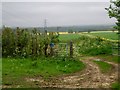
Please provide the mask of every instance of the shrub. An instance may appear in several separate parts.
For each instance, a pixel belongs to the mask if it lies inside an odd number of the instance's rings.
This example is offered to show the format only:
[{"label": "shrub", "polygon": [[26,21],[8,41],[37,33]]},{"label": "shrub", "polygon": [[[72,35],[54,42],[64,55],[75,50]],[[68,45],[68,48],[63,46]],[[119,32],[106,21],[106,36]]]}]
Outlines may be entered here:
[{"label": "shrub", "polygon": [[108,41],[105,41],[98,37],[94,38],[89,37],[85,36],[82,36],[78,39],[80,39],[80,41],[78,45],[79,49],[79,53],[84,54],[94,55],[105,54],[111,54],[112,52],[112,43]]},{"label": "shrub", "polygon": [[46,51],[47,53],[48,45],[52,42],[56,43],[59,42],[58,37],[59,35],[56,33],[50,33],[50,35],[46,35],[41,33],[35,29],[31,30],[33,31],[29,31],[26,29],[22,29],[18,28],[14,30],[10,28],[6,27],[4,29],[3,27],[2,34],[2,56],[5,57],[34,57],[32,58],[39,56],[44,55],[45,50],[44,50],[46,46]]}]

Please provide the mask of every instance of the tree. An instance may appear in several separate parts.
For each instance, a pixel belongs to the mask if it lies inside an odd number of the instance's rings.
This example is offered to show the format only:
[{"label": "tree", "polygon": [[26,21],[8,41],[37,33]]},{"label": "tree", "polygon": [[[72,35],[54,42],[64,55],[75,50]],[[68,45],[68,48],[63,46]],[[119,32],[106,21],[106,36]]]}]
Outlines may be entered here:
[{"label": "tree", "polygon": [[120,33],[120,0],[116,0],[112,1],[113,0],[109,1],[112,3],[110,4],[109,8],[105,8],[108,12],[110,18],[114,17],[115,19],[116,17],[117,23],[116,21],[116,26],[114,28],[118,30]]},{"label": "tree", "polygon": [[[120,0],[113,0],[115,1],[111,0],[110,2],[112,3],[110,4],[109,8],[105,8],[108,12],[110,18],[113,18],[111,17],[116,18],[117,22],[116,21],[116,26],[114,28],[118,30],[118,38],[120,39]],[[118,54],[120,54],[120,40],[118,42]]]}]

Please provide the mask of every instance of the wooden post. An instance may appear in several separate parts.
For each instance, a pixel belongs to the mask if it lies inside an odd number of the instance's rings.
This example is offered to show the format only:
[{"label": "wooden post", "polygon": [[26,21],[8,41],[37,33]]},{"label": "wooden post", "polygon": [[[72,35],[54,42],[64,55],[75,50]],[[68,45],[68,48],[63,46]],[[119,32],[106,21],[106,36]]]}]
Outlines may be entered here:
[{"label": "wooden post", "polygon": [[54,48],[50,47],[50,55],[53,56],[53,49]]},{"label": "wooden post", "polygon": [[45,56],[47,56],[47,52],[48,44],[45,44],[44,52]]},{"label": "wooden post", "polygon": [[71,40],[70,45],[70,57],[73,57],[73,42]]}]

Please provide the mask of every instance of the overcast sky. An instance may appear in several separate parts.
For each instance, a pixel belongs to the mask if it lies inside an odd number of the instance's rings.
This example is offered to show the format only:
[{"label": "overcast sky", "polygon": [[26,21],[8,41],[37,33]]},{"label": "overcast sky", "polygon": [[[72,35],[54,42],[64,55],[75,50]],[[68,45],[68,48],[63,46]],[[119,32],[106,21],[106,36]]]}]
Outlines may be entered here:
[{"label": "overcast sky", "polygon": [[3,2],[109,2],[111,0],[0,0]]},{"label": "overcast sky", "polygon": [[107,10],[106,12],[104,8],[109,7],[109,2],[106,1],[108,0],[105,0],[106,2],[70,2],[3,2],[2,5],[2,23],[3,25],[12,26],[17,27],[15,26],[26,27],[30,27],[35,26],[39,27],[44,26],[44,19],[48,20],[47,21],[47,26],[61,26],[78,25],[100,25],[114,24],[115,20],[116,19],[111,19],[108,17]]}]

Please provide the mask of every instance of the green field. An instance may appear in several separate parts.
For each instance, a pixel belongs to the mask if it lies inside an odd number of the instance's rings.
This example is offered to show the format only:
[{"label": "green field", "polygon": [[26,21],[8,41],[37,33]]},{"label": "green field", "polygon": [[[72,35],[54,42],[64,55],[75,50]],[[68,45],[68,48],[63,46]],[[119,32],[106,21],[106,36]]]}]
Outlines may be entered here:
[{"label": "green field", "polygon": [[3,85],[13,85],[11,84],[16,85],[14,84],[19,83],[23,82],[25,81],[18,82],[18,81],[23,79],[27,77],[41,76],[42,77],[45,79],[49,78],[49,77],[65,74],[71,73],[82,70],[86,67],[85,66],[81,61],[73,59],[67,58],[38,58],[38,59],[33,61],[33,60],[26,58],[28,59],[20,59],[16,58],[18,59],[12,58],[3,58],[2,61],[3,73],[2,71],[3,79]]},{"label": "green field", "polygon": [[108,39],[114,40],[118,40],[118,37],[117,32],[93,32],[92,34],[92,32],[87,35],[90,35],[97,36]]},{"label": "green field", "polygon": [[76,34],[60,34],[59,40],[61,41],[59,42],[68,42],[72,40],[73,41],[77,41],[75,40],[79,39],[80,36],[84,35],[88,35],[97,36],[103,38],[114,40],[118,40],[118,37],[117,32],[101,32],[103,31],[99,32],[97,31],[95,32],[88,33]]},{"label": "green field", "polygon": [[78,39],[80,36],[80,34],[60,34],[59,40],[61,41],[59,42],[68,42],[69,41]]}]

